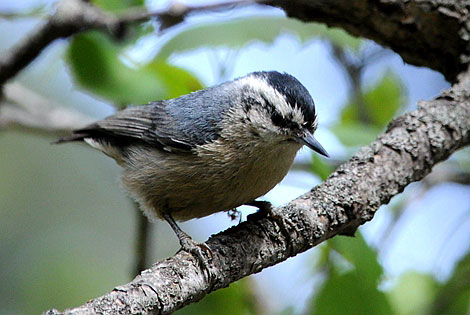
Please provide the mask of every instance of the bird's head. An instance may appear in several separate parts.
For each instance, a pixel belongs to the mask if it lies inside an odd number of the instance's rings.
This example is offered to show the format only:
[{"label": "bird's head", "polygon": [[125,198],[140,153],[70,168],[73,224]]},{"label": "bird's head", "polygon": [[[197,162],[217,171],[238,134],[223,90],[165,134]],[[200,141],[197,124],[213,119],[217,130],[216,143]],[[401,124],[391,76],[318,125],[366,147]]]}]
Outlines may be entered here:
[{"label": "bird's head", "polygon": [[241,90],[238,111],[243,111],[237,115],[242,121],[249,128],[253,135],[267,139],[286,141],[293,141],[306,146],[318,153],[328,157],[328,153],[313,136],[318,124],[317,115],[314,102],[311,96],[305,87],[294,77],[288,74],[274,71],[255,72],[233,81]]}]

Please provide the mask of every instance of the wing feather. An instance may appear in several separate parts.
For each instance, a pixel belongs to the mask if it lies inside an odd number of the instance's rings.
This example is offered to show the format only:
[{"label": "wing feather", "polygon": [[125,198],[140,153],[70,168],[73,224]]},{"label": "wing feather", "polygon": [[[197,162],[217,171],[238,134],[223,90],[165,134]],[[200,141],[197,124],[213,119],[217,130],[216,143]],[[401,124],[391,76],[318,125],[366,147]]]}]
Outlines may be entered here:
[{"label": "wing feather", "polygon": [[188,152],[195,146],[185,137],[184,133],[179,132],[178,127],[174,120],[167,112],[163,102],[155,102],[151,104],[132,107],[122,110],[113,115],[82,128],[74,131],[73,135],[61,139],[57,142],[77,141],[89,138],[110,143],[115,146],[123,146],[135,140],[140,140],[157,148],[172,152]]},{"label": "wing feather", "polygon": [[92,138],[97,143],[102,142],[104,146],[124,147],[136,141],[141,141],[159,149],[176,153],[190,152],[194,147],[214,141],[220,136],[222,122],[225,118],[235,99],[230,92],[233,89],[228,82],[215,87],[190,93],[174,99],[156,102],[145,105],[130,107],[104,119],[96,122],[81,129],[75,130],[73,134],[58,140],[57,143],[72,141],[81,141]]}]

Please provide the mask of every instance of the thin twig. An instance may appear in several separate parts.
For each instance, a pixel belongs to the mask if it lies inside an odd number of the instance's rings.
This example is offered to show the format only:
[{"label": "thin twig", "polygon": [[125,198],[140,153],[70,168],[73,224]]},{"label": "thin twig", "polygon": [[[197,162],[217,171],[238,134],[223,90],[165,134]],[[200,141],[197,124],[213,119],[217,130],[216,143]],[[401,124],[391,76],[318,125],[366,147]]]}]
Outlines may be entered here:
[{"label": "thin twig", "polygon": [[267,2],[259,0],[245,0],[229,1],[220,3],[196,6],[192,6],[176,3],[164,10],[149,12],[143,9],[132,9],[117,16],[103,11],[89,3],[82,0],[61,0],[54,14],[25,38],[0,56],[0,86],[14,76],[32,61],[52,42],[60,38],[66,38],[77,33],[92,29],[106,31],[114,37],[119,39],[125,34],[126,28],[130,24],[142,22],[155,18],[161,21],[161,30],[182,22],[188,14],[198,12],[219,10],[232,7]]},{"label": "thin twig", "polygon": [[137,236],[135,246],[135,266],[133,272],[133,276],[135,276],[150,266],[149,257],[150,243],[151,230],[152,226],[149,222],[148,218],[141,211],[137,202],[133,201],[134,209],[135,210],[137,223],[136,224],[137,229],[136,234]]},{"label": "thin twig", "polygon": [[4,101],[0,103],[0,129],[16,129],[24,131],[30,131],[37,134],[38,132],[57,135],[57,134],[66,133],[90,123],[93,119],[80,113],[65,107],[29,89],[18,83],[11,83],[4,86]]}]

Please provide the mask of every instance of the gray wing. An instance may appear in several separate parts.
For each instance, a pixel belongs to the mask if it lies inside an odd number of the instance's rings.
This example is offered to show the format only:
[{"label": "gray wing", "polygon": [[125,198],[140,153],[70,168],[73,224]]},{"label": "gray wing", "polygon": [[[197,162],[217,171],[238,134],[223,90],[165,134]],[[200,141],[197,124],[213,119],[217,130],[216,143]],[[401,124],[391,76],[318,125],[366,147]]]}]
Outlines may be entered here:
[{"label": "gray wing", "polygon": [[230,98],[222,94],[225,84],[186,95],[179,98],[160,102],[156,102],[146,105],[131,107],[118,112],[114,115],[75,131],[71,136],[61,139],[57,142],[78,141],[90,138],[100,141],[104,141],[114,146],[122,147],[137,141],[141,141],[157,148],[171,152],[190,152],[195,146],[200,145],[216,140],[220,134],[220,123],[231,104]]},{"label": "gray wing", "polygon": [[193,146],[188,139],[178,132],[174,119],[168,115],[162,102],[158,102],[147,105],[132,107],[126,109],[118,112],[114,115],[97,122],[75,132],[75,134],[85,135],[98,140],[105,140],[116,146],[123,146],[136,141],[142,141],[155,147],[169,151],[190,151]]}]

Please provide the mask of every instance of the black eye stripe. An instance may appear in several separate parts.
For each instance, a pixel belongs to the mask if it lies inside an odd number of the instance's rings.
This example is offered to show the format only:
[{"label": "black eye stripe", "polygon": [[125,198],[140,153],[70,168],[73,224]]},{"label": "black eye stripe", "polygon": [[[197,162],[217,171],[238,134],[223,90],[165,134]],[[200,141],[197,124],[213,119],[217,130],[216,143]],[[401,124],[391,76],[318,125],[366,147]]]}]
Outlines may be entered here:
[{"label": "black eye stripe", "polygon": [[262,104],[266,109],[270,115],[272,121],[274,125],[275,125],[282,128],[288,128],[294,130],[299,130],[301,126],[297,123],[293,121],[293,113],[288,113],[287,117],[283,117],[277,110],[274,106],[274,105],[269,102],[265,95],[260,95],[263,100],[263,104]]},{"label": "black eye stripe", "polygon": [[271,112],[271,119],[274,125],[275,125],[282,128],[288,128],[294,130],[299,130],[300,128],[299,124],[295,122],[291,119],[283,117],[282,115],[275,110]]}]

